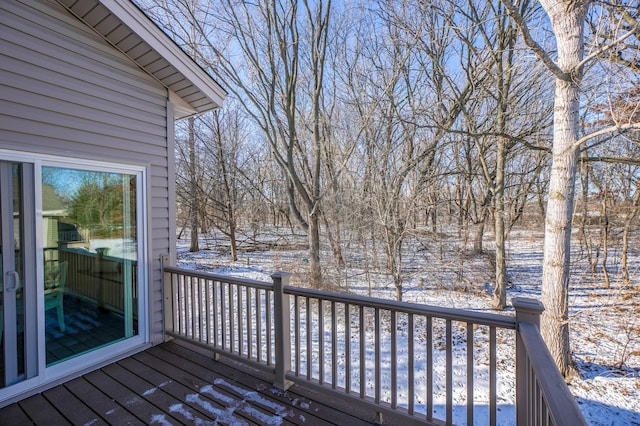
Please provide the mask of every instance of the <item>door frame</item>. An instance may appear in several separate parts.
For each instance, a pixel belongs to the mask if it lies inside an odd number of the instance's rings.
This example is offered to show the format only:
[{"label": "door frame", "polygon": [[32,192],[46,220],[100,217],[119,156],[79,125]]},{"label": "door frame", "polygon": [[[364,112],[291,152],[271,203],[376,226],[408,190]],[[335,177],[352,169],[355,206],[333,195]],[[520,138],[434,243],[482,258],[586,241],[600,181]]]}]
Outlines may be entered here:
[{"label": "door frame", "polygon": [[44,385],[59,383],[105,365],[116,359],[125,357],[149,346],[150,338],[149,273],[149,249],[151,242],[147,216],[149,191],[147,178],[151,165],[116,163],[0,149],[0,157],[2,162],[28,164],[26,168],[32,171],[29,179],[23,178],[23,185],[31,185],[22,194],[30,193],[28,197],[22,196],[26,216],[31,216],[30,242],[25,243],[25,251],[28,245],[29,255],[24,257],[25,273],[33,283],[44,283],[44,272],[42,266],[34,268],[28,265],[39,265],[44,265],[43,244],[42,167],[49,166],[132,174],[136,175],[137,188],[136,193],[136,210],[138,254],[137,294],[138,334],[132,337],[69,359],[46,367],[45,323],[44,306],[44,286],[33,284],[25,287],[25,312],[37,312],[37,315],[25,315],[25,379],[16,383],[0,389],[0,408],[31,393]]},{"label": "door frame", "polygon": [[[0,225],[3,229],[2,235],[3,313],[5,378],[5,388],[37,375],[38,368],[37,345],[37,325],[34,317],[24,313],[36,311],[37,296],[36,291],[37,271],[26,266],[36,262],[36,213],[34,191],[26,188],[33,188],[35,182],[33,162],[7,160],[3,158],[0,162],[0,203],[4,208],[0,213]],[[20,166],[18,191],[21,191],[19,199],[20,203],[19,207],[20,219],[17,224],[21,228],[18,233],[21,237],[20,250],[22,257],[22,269],[21,274],[16,271],[15,246],[14,236],[16,223],[13,216],[13,206],[16,195],[14,191],[14,178],[12,168],[15,164]],[[23,338],[23,352],[24,370],[21,378],[18,373],[18,355],[15,347],[17,343],[17,310],[15,289],[18,285],[22,288]],[[8,273],[12,275],[14,290],[7,290]]]}]

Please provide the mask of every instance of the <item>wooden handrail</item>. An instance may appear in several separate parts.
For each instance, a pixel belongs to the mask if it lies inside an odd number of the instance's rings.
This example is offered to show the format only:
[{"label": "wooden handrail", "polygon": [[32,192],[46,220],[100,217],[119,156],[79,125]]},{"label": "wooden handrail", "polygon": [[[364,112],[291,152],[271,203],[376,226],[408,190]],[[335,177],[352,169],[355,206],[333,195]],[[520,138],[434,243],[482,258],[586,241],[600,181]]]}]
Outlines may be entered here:
[{"label": "wooden handrail", "polygon": [[254,288],[272,290],[272,283],[244,278],[239,278],[227,275],[217,274],[183,269],[171,266],[163,266],[164,273],[170,273],[187,275],[191,277],[209,280],[222,281],[222,282]]},{"label": "wooden handrail", "polygon": [[[531,370],[535,383],[529,383],[530,387],[535,387],[541,391],[542,399],[541,403],[546,404],[549,418],[554,425],[571,426],[581,426],[587,424],[577,403],[567,387],[561,374],[548,350],[536,325],[529,322],[518,322],[518,332],[527,351],[527,363]],[[527,396],[531,398],[532,394]]]},{"label": "wooden handrail", "polygon": [[288,286],[284,288],[284,293],[292,295],[314,298],[314,299],[344,303],[372,308],[376,308],[405,313],[428,316],[449,320],[463,322],[471,322],[480,325],[494,326],[499,328],[510,329],[515,329],[516,325],[516,321],[514,317],[503,315],[480,312],[451,308],[446,308],[428,305],[362,296],[295,287]]}]

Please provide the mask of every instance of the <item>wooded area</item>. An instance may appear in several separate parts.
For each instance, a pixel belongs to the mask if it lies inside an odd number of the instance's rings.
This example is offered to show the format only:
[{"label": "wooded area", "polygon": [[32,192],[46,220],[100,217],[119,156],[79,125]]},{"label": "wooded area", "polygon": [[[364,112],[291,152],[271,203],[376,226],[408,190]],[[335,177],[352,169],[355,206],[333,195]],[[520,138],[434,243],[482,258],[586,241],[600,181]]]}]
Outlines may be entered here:
[{"label": "wooded area", "polygon": [[[198,234],[217,228],[229,237],[232,258],[237,258],[236,229],[248,229],[257,234],[267,226],[304,233],[308,238],[309,285],[316,287],[332,284],[323,280],[323,270],[345,266],[344,249],[358,247],[364,258],[380,253],[400,301],[403,293],[403,249],[409,241],[436,242],[463,259],[468,250],[490,253],[495,265],[494,308],[506,307],[507,271],[505,247],[515,223],[545,230],[545,257],[542,281],[543,335],[563,373],[569,372],[568,301],[572,224],[577,228],[575,244],[582,244],[594,270],[601,270],[605,286],[610,284],[611,244],[615,244],[623,281],[634,286],[627,263],[630,238],[638,232],[637,212],[640,207],[638,126],[638,4],[622,0],[606,2],[547,0],[539,2],[499,0],[480,2],[472,0],[355,2],[260,0],[253,2],[190,0],[158,0],[140,3],[167,32],[230,92],[224,109],[182,122],[177,134],[179,228],[191,230],[192,250],[198,250]],[[331,257],[322,257],[322,244],[329,246]]]}]

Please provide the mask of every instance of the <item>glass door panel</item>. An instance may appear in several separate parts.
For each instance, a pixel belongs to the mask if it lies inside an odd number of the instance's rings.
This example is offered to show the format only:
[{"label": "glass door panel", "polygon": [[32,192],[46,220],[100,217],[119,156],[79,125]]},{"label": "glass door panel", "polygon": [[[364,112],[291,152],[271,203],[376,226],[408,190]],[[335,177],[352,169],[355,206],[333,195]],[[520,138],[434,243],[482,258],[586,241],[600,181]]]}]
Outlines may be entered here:
[{"label": "glass door panel", "polygon": [[0,294],[0,337],[2,341],[2,349],[0,353],[0,388],[14,384],[24,379],[25,375],[25,328],[24,253],[24,223],[25,219],[22,182],[23,168],[20,163],[0,162],[0,276],[2,286]]},{"label": "glass door panel", "polygon": [[46,365],[50,365],[105,346],[112,343],[138,335],[137,289],[138,247],[136,224],[138,176],[134,174],[116,173],[47,166],[42,166],[43,251],[44,267]]}]

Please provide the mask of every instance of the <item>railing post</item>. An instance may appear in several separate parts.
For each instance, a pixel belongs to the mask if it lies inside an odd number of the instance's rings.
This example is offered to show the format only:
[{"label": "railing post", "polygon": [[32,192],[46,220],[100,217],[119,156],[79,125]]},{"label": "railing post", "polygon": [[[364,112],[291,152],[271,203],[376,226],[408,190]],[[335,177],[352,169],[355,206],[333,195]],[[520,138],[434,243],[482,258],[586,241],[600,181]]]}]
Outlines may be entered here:
[{"label": "railing post", "polygon": [[173,303],[174,298],[172,286],[172,278],[170,273],[164,271],[164,267],[169,266],[169,255],[161,255],[161,264],[163,280],[163,301],[164,323],[164,341],[168,341],[172,338],[167,335],[167,331],[173,332],[175,331],[174,327],[173,318],[174,318]]},{"label": "railing post", "polygon": [[291,350],[290,307],[289,296],[284,294],[283,288],[289,284],[290,274],[285,272],[277,272],[271,276],[273,281],[274,301],[275,352],[275,381],[274,386],[283,391],[288,389],[293,383],[286,380],[286,374],[291,368]]},{"label": "railing post", "polygon": [[517,297],[512,299],[512,304],[516,312],[516,408],[517,424],[520,425],[530,424],[528,408],[528,389],[530,389],[529,379],[529,375],[527,371],[527,357],[526,350],[519,331],[519,323],[526,322],[533,324],[539,329],[540,325],[540,316],[544,309],[544,305],[539,301],[535,299]]}]

